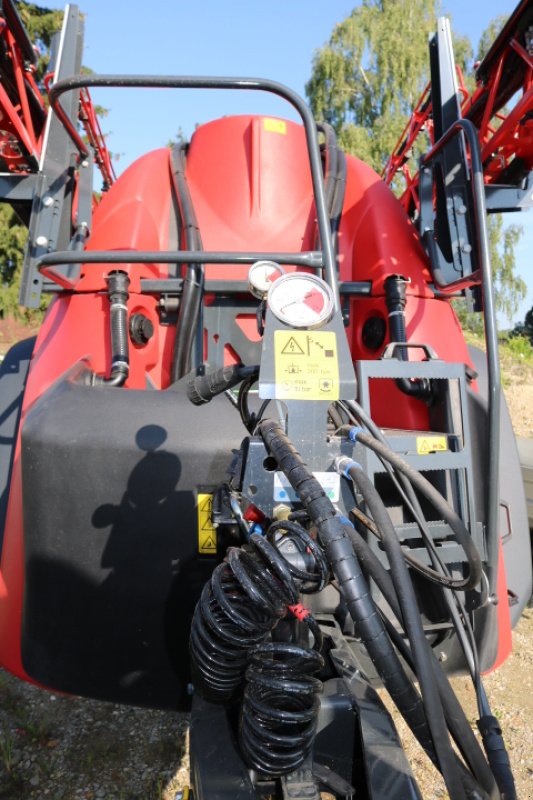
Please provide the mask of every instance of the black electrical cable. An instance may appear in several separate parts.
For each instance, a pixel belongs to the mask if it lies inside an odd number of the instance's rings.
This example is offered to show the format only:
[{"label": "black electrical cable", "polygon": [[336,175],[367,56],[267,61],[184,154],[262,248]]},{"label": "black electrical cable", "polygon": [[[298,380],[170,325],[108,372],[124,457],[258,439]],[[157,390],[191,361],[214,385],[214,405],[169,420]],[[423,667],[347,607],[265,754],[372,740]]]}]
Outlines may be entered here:
[{"label": "black electrical cable", "polygon": [[[176,328],[171,370],[171,381],[176,381],[190,371],[191,353],[192,347],[197,331],[200,314],[204,282],[204,269],[202,264],[189,264],[184,278]],[[200,233],[185,173],[185,159],[186,145],[182,144],[173,148],[171,153],[172,175],[183,222],[184,240],[184,249],[200,252],[203,248]]]},{"label": "black electrical cable", "polygon": [[[408,636],[415,665],[415,673],[418,677],[421,694],[440,769],[449,793],[455,799],[466,798],[449,738],[443,707],[441,702],[414,590],[396,533],[385,506],[373,484],[361,468],[349,459],[342,459],[353,466],[342,467],[342,472],[346,470],[361,493],[381,534],[402,613],[405,628]],[[341,470],[341,463],[337,469]]]}]

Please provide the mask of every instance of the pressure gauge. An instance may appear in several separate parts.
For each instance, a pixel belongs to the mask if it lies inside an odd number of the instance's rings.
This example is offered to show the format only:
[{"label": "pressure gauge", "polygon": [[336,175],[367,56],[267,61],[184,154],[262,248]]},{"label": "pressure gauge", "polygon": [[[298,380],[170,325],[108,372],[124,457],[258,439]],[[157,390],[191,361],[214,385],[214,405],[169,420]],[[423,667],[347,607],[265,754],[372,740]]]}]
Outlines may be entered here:
[{"label": "pressure gauge", "polygon": [[280,265],[273,261],[265,260],[261,260],[254,263],[249,270],[248,279],[250,292],[258,299],[263,300],[267,295],[272,283],[280,277],[285,274],[283,269]]},{"label": "pressure gauge", "polygon": [[330,287],[320,278],[313,274],[300,272],[287,274],[275,281],[270,288],[268,295],[268,304],[275,317],[287,326],[298,328],[316,328],[320,327],[330,320],[334,309],[334,296]]}]

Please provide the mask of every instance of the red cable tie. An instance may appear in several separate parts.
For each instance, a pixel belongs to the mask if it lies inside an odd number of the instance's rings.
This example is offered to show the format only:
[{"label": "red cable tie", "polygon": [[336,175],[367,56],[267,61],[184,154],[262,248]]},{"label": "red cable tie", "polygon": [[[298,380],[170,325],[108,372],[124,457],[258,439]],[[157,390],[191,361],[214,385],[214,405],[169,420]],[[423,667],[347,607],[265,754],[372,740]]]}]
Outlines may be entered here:
[{"label": "red cable tie", "polygon": [[288,605],[287,607],[298,620],[302,622],[305,618],[309,616],[311,612],[300,603],[293,605]]}]

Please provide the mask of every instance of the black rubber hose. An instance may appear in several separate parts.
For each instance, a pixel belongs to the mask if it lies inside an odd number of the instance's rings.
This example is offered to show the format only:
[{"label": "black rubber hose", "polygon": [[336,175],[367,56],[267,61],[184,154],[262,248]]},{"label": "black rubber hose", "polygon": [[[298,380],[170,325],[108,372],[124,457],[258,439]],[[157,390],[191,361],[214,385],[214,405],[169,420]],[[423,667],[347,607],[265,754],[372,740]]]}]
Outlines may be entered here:
[{"label": "black rubber hose", "polygon": [[405,629],[409,640],[427,719],[442,774],[451,797],[456,798],[466,798],[449,738],[443,707],[441,702],[413,585],[404,558],[402,549],[386,508],[373,484],[361,467],[348,459],[341,459],[349,463],[344,469],[340,463],[338,468],[349,475],[360,492],[382,536],[382,541],[389,560],[389,566],[400,606]]},{"label": "black rubber hose", "polygon": [[211,399],[225,391],[234,387],[244,380],[251,378],[257,378],[259,371],[259,365],[249,366],[244,366],[242,363],[233,365],[214,370],[210,370],[203,375],[193,377],[189,382],[187,388],[187,395],[189,400],[195,405],[200,405],[208,403]]},{"label": "black rubber hose", "polygon": [[268,450],[272,455],[298,495],[315,525],[333,573],[340,587],[357,632],[364,644],[388,692],[415,735],[433,761],[435,754],[420,697],[407,675],[390,641],[376,607],[344,526],[333,505],[292,444],[277,421],[264,420],[257,426]]},{"label": "black rubber hose", "polygon": [[130,282],[129,276],[125,271],[113,271],[107,276],[108,288],[108,296],[110,304],[111,369],[109,379],[102,375],[93,374],[91,382],[96,386],[104,386],[121,387],[125,382],[129,374],[129,351],[127,302],[129,297],[128,289]]},{"label": "black rubber hose", "polygon": [[[389,462],[381,457],[380,459],[419,526],[433,564],[433,570],[425,566],[423,574],[427,579],[434,580],[434,575],[438,575],[437,569],[442,570],[442,578],[438,582],[451,592],[444,591],[443,595],[472,676],[480,717],[490,714],[490,706],[481,679],[476,643],[469,617],[462,600],[456,589],[457,582],[452,577],[446,565],[442,560],[434,543],[417,496],[408,479],[400,472],[397,477]],[[380,429],[357,401],[351,400],[340,404],[352,417],[356,425],[362,423],[378,441],[386,447],[390,447]],[[432,573],[430,577],[428,570]]]},{"label": "black rubber hose", "polygon": [[[486,763],[483,753],[460,704],[427,639],[425,639],[426,646],[431,656],[439,692],[444,709],[448,726],[457,745],[476,779],[486,792],[491,800],[498,800],[499,795],[494,777]],[[403,618],[395,587],[389,573],[361,535],[356,529],[346,528],[354,549],[366,574],[374,581],[399,623],[403,626]],[[393,642],[410,668],[414,671],[415,666],[410,649],[401,634],[385,616],[383,621]]]},{"label": "black rubber hose", "polygon": [[515,785],[508,754],[503,740],[501,727],[496,717],[490,715],[484,715],[477,723],[489,762],[501,792],[502,800],[516,800],[517,797]]},{"label": "black rubber hose", "polygon": [[[192,345],[197,334],[204,283],[204,269],[202,264],[189,264],[184,278],[181,299],[179,307],[171,369],[171,379],[173,383],[190,371]],[[171,155],[172,173],[176,193],[183,221],[184,237],[184,248],[193,251],[199,251],[203,249],[197,221],[185,173],[185,153],[186,145],[180,145],[173,148]]]},{"label": "black rubber hose", "polygon": [[[401,275],[391,275],[384,281],[385,299],[388,313],[389,331],[391,341],[400,343],[407,342],[405,322],[406,289],[407,279]],[[395,383],[404,394],[423,400],[431,399],[433,394],[430,382],[425,379],[413,381],[406,378],[396,378]],[[408,360],[407,348],[398,348],[399,357],[403,362]]]},{"label": "black rubber hose", "polygon": [[353,441],[360,442],[390,463],[398,471],[405,475],[415,488],[425,495],[441,516],[449,525],[465,553],[469,566],[469,574],[463,581],[454,583],[454,588],[467,590],[476,587],[480,582],[482,575],[482,561],[476,546],[463,522],[438,491],[425,477],[401,458],[398,454],[366,432],[359,428],[351,428],[349,434]]}]

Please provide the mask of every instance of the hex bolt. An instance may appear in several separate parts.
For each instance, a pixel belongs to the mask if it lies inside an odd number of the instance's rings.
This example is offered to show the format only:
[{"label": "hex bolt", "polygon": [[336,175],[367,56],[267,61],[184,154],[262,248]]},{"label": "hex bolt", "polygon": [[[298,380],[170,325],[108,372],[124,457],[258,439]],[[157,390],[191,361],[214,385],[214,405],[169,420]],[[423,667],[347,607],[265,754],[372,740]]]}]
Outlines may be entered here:
[{"label": "hex bolt", "polygon": [[48,208],[52,205],[54,201],[52,197],[49,195],[45,195],[42,200],[42,203],[44,207]]},{"label": "hex bolt", "polygon": [[469,254],[472,250],[472,246],[469,244],[464,244],[461,249],[464,253]]},{"label": "hex bolt", "polygon": [[457,212],[462,215],[466,214],[467,210],[467,207],[463,204],[462,204],[458,207]]},{"label": "hex bolt", "polygon": [[36,238],[35,243],[37,246],[42,247],[46,247],[48,244],[48,239],[45,235],[41,235]]}]

